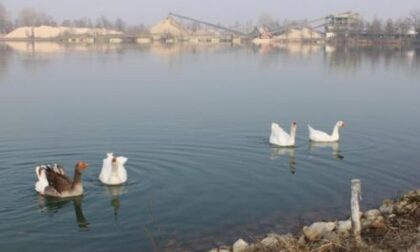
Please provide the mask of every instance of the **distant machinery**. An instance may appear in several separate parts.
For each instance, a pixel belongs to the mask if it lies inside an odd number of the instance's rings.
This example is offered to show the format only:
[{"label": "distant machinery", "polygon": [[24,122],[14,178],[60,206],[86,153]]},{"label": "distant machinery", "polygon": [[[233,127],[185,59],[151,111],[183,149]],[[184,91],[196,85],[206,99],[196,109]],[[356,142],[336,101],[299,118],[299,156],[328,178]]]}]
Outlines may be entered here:
[{"label": "distant machinery", "polygon": [[244,38],[252,38],[269,39],[284,33],[291,29],[306,29],[314,32],[318,32],[317,29],[324,28],[325,36],[327,39],[339,36],[348,36],[359,19],[359,14],[348,11],[350,12],[346,12],[333,14],[311,20],[307,20],[285,25],[274,30],[270,29],[268,25],[263,25],[259,28],[255,27],[251,33],[245,33],[219,25],[174,13],[168,13],[168,16],[189,21],[198,24],[200,24],[211,27],[217,30],[223,31],[234,36]]},{"label": "distant machinery", "polygon": [[169,16],[186,20],[196,23],[205,25],[206,26],[212,27],[218,30],[222,30],[229,33],[236,35],[247,35],[241,32],[219,25],[214,24],[204,21],[182,15],[169,12],[168,15]]},{"label": "distant machinery", "polygon": [[358,13],[354,13],[349,11],[342,13],[332,14],[326,17],[327,22],[325,28],[326,38],[332,38],[338,36],[348,37],[354,27],[360,19],[360,17]]},{"label": "distant machinery", "polygon": [[327,39],[332,38],[338,36],[349,36],[351,32],[359,20],[360,18],[358,13],[347,12],[332,14],[322,17],[314,19],[307,21],[296,22],[292,24],[286,25],[274,31],[270,31],[273,36],[279,35],[290,29],[302,29],[306,28],[310,29],[314,31],[320,28],[324,28],[325,36]]}]

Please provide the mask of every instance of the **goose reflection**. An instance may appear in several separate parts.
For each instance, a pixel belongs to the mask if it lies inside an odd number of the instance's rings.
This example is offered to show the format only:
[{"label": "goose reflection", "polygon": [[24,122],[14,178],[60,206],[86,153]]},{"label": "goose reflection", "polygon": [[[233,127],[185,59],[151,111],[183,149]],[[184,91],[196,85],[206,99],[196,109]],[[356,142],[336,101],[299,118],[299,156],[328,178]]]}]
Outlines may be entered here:
[{"label": "goose reflection", "polygon": [[121,185],[117,186],[104,186],[106,194],[111,197],[111,201],[110,203],[113,208],[114,212],[114,216],[116,220],[118,216],[118,212],[121,206],[120,198],[121,197],[119,196],[125,192],[125,188],[124,185]]},{"label": "goose reflection", "polygon": [[89,229],[89,223],[85,217],[82,208],[83,196],[76,197],[72,198],[64,198],[66,199],[59,198],[55,198],[38,196],[38,200],[40,208],[44,211],[45,211],[49,214],[53,215],[57,213],[60,209],[64,209],[66,205],[67,205],[71,202],[73,202],[74,211],[75,213],[76,221],[80,230],[83,231],[88,231]]},{"label": "goose reflection", "polygon": [[340,147],[340,143],[338,142],[330,142],[326,143],[318,142],[312,142],[311,140],[310,145],[310,152],[318,150],[316,149],[327,148],[331,148],[332,150],[332,154],[335,158],[339,160],[343,160],[345,156],[341,155]]},{"label": "goose reflection", "polygon": [[275,160],[281,157],[281,156],[285,156],[287,155],[289,160],[289,164],[290,172],[293,174],[295,174],[296,170],[296,163],[295,152],[295,148],[291,147],[272,147],[271,152],[271,156],[270,158],[271,160]]}]

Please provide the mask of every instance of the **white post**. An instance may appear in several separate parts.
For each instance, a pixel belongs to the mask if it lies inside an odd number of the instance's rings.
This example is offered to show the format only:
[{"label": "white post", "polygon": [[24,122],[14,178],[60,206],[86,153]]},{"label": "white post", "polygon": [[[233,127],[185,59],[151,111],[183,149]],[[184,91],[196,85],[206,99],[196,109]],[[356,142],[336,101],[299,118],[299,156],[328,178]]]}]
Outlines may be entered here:
[{"label": "white post", "polygon": [[353,234],[356,239],[361,241],[361,233],[360,212],[360,207],[359,200],[361,200],[361,183],[360,179],[355,179],[351,180],[351,216],[352,228]]}]

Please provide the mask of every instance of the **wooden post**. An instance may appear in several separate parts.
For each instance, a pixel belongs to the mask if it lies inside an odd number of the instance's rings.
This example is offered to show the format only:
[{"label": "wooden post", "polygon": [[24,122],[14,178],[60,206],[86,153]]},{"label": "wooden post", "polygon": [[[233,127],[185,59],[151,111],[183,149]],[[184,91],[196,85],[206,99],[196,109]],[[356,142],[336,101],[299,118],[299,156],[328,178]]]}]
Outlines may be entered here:
[{"label": "wooden post", "polygon": [[360,211],[360,205],[359,200],[361,200],[361,183],[360,179],[355,179],[351,180],[351,217],[353,236],[354,234],[355,239],[361,241],[361,232]]}]

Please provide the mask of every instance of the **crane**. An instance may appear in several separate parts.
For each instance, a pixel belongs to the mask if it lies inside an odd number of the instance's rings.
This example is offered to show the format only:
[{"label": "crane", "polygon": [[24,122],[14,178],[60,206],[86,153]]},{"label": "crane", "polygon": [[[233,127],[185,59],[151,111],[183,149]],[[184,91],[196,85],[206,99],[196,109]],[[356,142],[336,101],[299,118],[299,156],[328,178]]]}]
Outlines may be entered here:
[{"label": "crane", "polygon": [[182,15],[169,12],[168,15],[169,16],[175,17],[198,23],[215,28],[217,29],[226,31],[236,35],[240,35],[245,36],[246,34],[242,32],[238,31],[218,25],[203,21],[193,18]]}]

